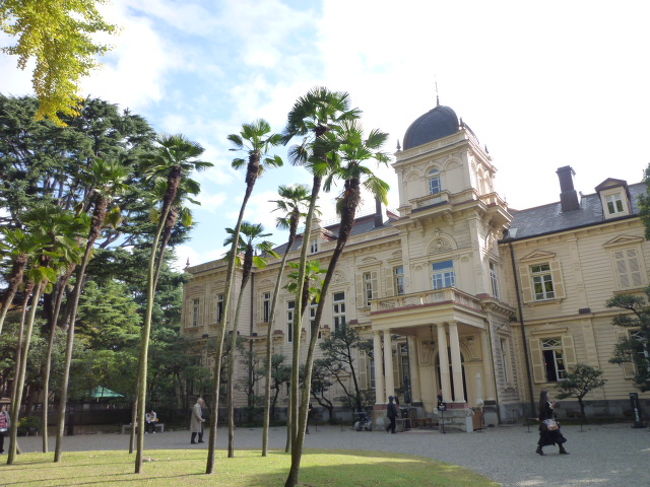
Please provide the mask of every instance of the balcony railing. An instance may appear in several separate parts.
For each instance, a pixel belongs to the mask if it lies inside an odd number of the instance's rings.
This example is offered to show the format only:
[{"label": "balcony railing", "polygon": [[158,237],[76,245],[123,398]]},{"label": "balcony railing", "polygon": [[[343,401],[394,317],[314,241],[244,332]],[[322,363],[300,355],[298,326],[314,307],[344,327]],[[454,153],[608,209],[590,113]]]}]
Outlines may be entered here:
[{"label": "balcony railing", "polygon": [[436,290],[431,290],[377,299],[371,301],[371,313],[423,306],[450,304],[460,306],[472,310],[482,312],[481,304],[479,299],[458,289],[452,287]]}]

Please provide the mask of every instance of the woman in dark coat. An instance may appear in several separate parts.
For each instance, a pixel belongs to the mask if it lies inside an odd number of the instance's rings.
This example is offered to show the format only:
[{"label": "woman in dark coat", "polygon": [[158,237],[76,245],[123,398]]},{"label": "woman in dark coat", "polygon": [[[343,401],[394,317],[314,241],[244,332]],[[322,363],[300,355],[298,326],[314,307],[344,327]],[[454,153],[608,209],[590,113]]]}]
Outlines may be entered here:
[{"label": "woman in dark coat", "polygon": [[548,445],[553,445],[557,444],[559,447],[559,454],[568,454],[563,445],[567,440],[563,436],[559,428],[559,424],[555,422],[553,410],[557,403],[549,401],[548,392],[544,390],[540,393],[539,414],[540,428],[539,426],[540,435],[536,452],[540,455],[544,455],[542,448]]}]

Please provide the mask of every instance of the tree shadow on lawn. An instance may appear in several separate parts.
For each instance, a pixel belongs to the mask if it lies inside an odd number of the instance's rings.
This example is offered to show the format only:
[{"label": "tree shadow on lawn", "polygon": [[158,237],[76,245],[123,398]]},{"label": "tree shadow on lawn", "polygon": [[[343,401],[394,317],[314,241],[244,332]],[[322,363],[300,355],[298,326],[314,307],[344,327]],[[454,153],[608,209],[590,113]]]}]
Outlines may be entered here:
[{"label": "tree shadow on lawn", "polygon": [[[306,487],[414,487],[458,487],[471,485],[477,487],[498,487],[499,484],[466,468],[426,458],[384,452],[339,450],[309,450],[303,454],[298,485]],[[281,472],[266,473],[249,477],[248,487],[283,487],[288,472],[285,470]],[[279,452],[275,454],[285,455]]]}]

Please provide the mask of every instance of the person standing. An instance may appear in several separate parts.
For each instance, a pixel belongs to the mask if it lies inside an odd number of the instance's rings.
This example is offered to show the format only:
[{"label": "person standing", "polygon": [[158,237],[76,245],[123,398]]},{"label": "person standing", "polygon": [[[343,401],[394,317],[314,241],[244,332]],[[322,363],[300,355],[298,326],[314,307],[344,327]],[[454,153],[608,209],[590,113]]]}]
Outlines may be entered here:
[{"label": "person standing", "polygon": [[0,406],[0,454],[4,453],[4,437],[8,432],[11,425],[9,413],[7,411],[7,407],[5,403]]},{"label": "person standing", "polygon": [[397,407],[393,400],[396,399],[392,396],[389,396],[389,402],[387,406],[387,416],[390,422],[386,428],[387,433],[389,430],[393,435],[395,432],[396,424],[396,420],[398,413]]},{"label": "person standing", "polygon": [[198,443],[203,443],[203,423],[205,422],[202,411],[205,406],[205,403],[202,397],[198,397],[196,402],[192,409],[191,418],[190,431],[191,429],[191,444],[197,444],[196,438],[198,434]]},{"label": "person standing", "polygon": [[559,454],[569,454],[564,447],[566,439],[561,433],[559,425],[554,417],[554,410],[557,406],[557,402],[551,402],[547,390],[542,390],[540,394],[539,411],[539,419],[540,423],[539,430],[540,434],[536,451],[537,454],[544,455],[542,448],[548,445],[553,445],[557,444],[559,447]]}]

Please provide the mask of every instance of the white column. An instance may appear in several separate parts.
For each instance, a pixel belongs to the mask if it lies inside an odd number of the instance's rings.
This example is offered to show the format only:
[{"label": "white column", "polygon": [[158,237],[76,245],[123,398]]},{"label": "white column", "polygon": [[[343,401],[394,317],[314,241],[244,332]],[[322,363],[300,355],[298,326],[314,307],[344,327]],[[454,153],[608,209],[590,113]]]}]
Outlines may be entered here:
[{"label": "white column", "polygon": [[462,365],[458,332],[457,325],[455,322],[450,322],[449,325],[450,345],[454,392],[454,402],[459,403],[465,403],[462,372]]},{"label": "white column", "polygon": [[[493,363],[489,341],[488,333],[485,331],[481,331],[482,358],[483,358],[483,388],[485,400],[491,401],[495,400],[495,386],[493,367]],[[490,326],[488,322],[487,326]]]},{"label": "white column", "polygon": [[418,363],[417,360],[416,339],[409,335],[407,338],[409,354],[410,387],[411,389],[411,398],[412,402],[421,402],[420,383]]},{"label": "white column", "polygon": [[383,363],[383,355],[381,345],[381,331],[374,331],[373,334],[374,369],[375,379],[375,388],[376,404],[384,404],[385,394],[384,380]]},{"label": "white column", "polygon": [[388,396],[395,396],[394,384],[393,365],[392,349],[391,334],[389,329],[384,332],[384,359],[385,381],[385,395],[384,400],[388,403]]},{"label": "white column", "polygon": [[447,339],[444,324],[438,323],[437,325],[438,349],[441,383],[442,394],[444,402],[451,402],[452,395],[451,394],[451,384],[449,372],[449,365]]}]

